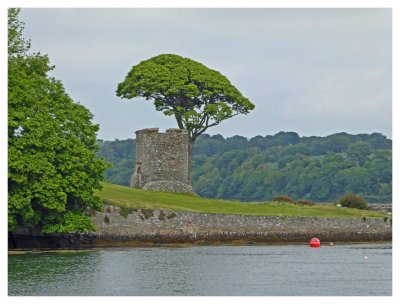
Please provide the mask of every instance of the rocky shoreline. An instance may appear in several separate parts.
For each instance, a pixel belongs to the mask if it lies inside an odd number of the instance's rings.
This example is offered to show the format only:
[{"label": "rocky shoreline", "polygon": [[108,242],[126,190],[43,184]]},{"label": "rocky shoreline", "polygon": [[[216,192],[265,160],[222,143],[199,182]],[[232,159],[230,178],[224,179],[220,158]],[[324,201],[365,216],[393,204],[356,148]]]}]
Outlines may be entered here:
[{"label": "rocky shoreline", "polygon": [[237,232],[173,233],[162,232],[121,235],[91,233],[49,234],[37,235],[33,236],[29,235],[17,234],[9,235],[8,240],[8,246],[9,250],[16,249],[28,250],[35,249],[85,249],[99,247],[111,247],[165,245],[191,244],[196,245],[216,245],[221,244],[238,245],[261,244],[307,244],[312,237],[317,237],[321,240],[322,244],[327,244],[332,242],[337,243],[376,242],[390,242],[392,239],[392,232],[373,233],[367,232],[362,233],[358,232],[346,232],[340,233],[328,231],[324,232],[297,233],[280,232],[263,233],[255,232],[245,232],[241,233]]},{"label": "rocky shoreline", "polygon": [[104,211],[93,214],[93,221],[97,228],[97,232],[81,234],[56,234],[46,235],[31,229],[20,229],[9,235],[8,241],[9,249],[22,249],[45,248],[55,249],[64,248],[89,248],[101,246],[127,246],[161,244],[218,244],[223,243],[238,244],[307,243],[313,237],[318,237],[322,243],[337,242],[376,242],[392,240],[392,225],[390,220],[381,218],[333,218],[311,217],[267,216],[252,216],[187,212],[177,212],[157,210],[121,208],[113,205],[105,205]]}]

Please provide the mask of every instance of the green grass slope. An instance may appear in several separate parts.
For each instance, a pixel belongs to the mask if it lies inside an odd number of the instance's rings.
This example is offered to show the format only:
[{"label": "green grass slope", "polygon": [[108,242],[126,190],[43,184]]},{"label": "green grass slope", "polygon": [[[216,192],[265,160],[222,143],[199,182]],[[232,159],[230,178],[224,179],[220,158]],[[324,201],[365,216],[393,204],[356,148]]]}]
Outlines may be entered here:
[{"label": "green grass slope", "polygon": [[140,190],[104,182],[102,191],[96,191],[96,195],[113,205],[134,208],[143,208],[157,210],[164,210],[194,212],[218,213],[231,214],[274,216],[306,216],[329,217],[384,217],[388,215],[378,212],[369,211],[323,205],[307,206],[300,206],[283,203],[245,203],[234,201],[211,199],[202,198],[196,195],[181,194]]}]

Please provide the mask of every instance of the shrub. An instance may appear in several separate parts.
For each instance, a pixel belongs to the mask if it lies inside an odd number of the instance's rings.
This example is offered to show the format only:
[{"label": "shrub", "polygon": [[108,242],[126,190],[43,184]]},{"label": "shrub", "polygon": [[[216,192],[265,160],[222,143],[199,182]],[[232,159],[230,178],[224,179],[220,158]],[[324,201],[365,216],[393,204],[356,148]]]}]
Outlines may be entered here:
[{"label": "shrub", "polygon": [[136,210],[128,207],[122,207],[124,206],[120,207],[120,209],[119,214],[124,217],[127,218],[128,215],[133,213]]},{"label": "shrub", "polygon": [[343,197],[336,203],[339,204],[343,207],[353,208],[357,209],[368,210],[369,208],[367,201],[362,198],[361,196],[355,195],[347,195]]},{"label": "shrub", "polygon": [[169,213],[171,214],[167,215],[167,219],[171,219],[177,216],[175,213]]},{"label": "shrub", "polygon": [[147,219],[154,216],[154,211],[149,209],[141,209],[141,213],[142,213],[145,219]]},{"label": "shrub", "polygon": [[294,204],[296,203],[296,201],[288,196],[280,195],[282,196],[278,196],[274,197],[272,201],[277,202],[284,202]]},{"label": "shrub", "polygon": [[160,210],[159,215],[159,217],[158,217],[160,221],[163,220],[165,221],[166,219],[166,215],[164,211],[162,210]]},{"label": "shrub", "polygon": [[301,206],[312,206],[316,204],[312,202],[307,200],[300,200],[296,202],[298,203],[297,204]]}]

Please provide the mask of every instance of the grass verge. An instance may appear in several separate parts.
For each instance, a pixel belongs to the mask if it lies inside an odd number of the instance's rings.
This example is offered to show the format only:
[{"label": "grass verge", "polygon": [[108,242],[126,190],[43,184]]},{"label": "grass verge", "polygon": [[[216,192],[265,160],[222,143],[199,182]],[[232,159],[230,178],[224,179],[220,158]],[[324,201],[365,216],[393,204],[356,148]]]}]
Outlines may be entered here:
[{"label": "grass verge", "polygon": [[193,194],[184,194],[150,191],[146,191],[104,182],[102,190],[94,193],[102,199],[113,205],[131,208],[142,208],[156,210],[166,210],[188,212],[198,212],[265,216],[304,216],[327,217],[352,217],[356,218],[369,217],[379,217],[383,218],[387,216],[385,213],[347,208],[340,208],[333,206],[322,205],[306,206],[301,206],[285,203],[268,202],[264,203],[247,203],[235,201],[203,198]]}]

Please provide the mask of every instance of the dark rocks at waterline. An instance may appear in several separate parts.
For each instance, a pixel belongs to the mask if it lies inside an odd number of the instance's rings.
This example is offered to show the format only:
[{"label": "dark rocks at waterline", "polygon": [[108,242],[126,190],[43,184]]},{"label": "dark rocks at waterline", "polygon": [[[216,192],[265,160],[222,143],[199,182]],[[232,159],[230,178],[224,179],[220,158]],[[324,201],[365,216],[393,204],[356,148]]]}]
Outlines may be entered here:
[{"label": "dark rocks at waterline", "polygon": [[188,243],[199,244],[228,243],[239,244],[270,243],[303,243],[307,245],[311,237],[317,237],[323,242],[359,242],[392,241],[392,232],[386,232],[365,233],[359,232],[323,232],[319,231],[311,232],[248,232],[208,231],[190,232],[158,231],[160,232],[130,234],[126,235],[98,234],[100,233],[82,234],[57,234],[37,235],[33,236],[29,235],[13,234],[9,233],[8,244],[9,249],[80,249],[91,248],[99,246],[124,246],[146,244],[184,244]]},{"label": "dark rocks at waterline", "polygon": [[28,250],[33,249],[76,249],[91,248],[95,246],[96,235],[92,234],[68,233],[46,234],[22,234],[8,233],[8,249],[24,249]]},{"label": "dark rocks at waterline", "polygon": [[388,241],[392,241],[392,233],[387,232],[381,233],[370,233],[348,232],[339,233],[325,232],[310,232],[306,233],[298,232],[273,232],[269,233],[261,232],[233,232],[221,231],[221,232],[173,233],[159,233],[161,232],[125,235],[98,235],[96,242],[97,245],[106,246],[115,243],[119,243],[120,245],[132,243],[140,244],[141,243],[146,244],[150,243],[157,244],[178,244],[193,243],[197,244],[228,243],[244,244],[263,243],[302,243],[307,244],[312,237],[317,237],[323,242],[367,242]]}]

